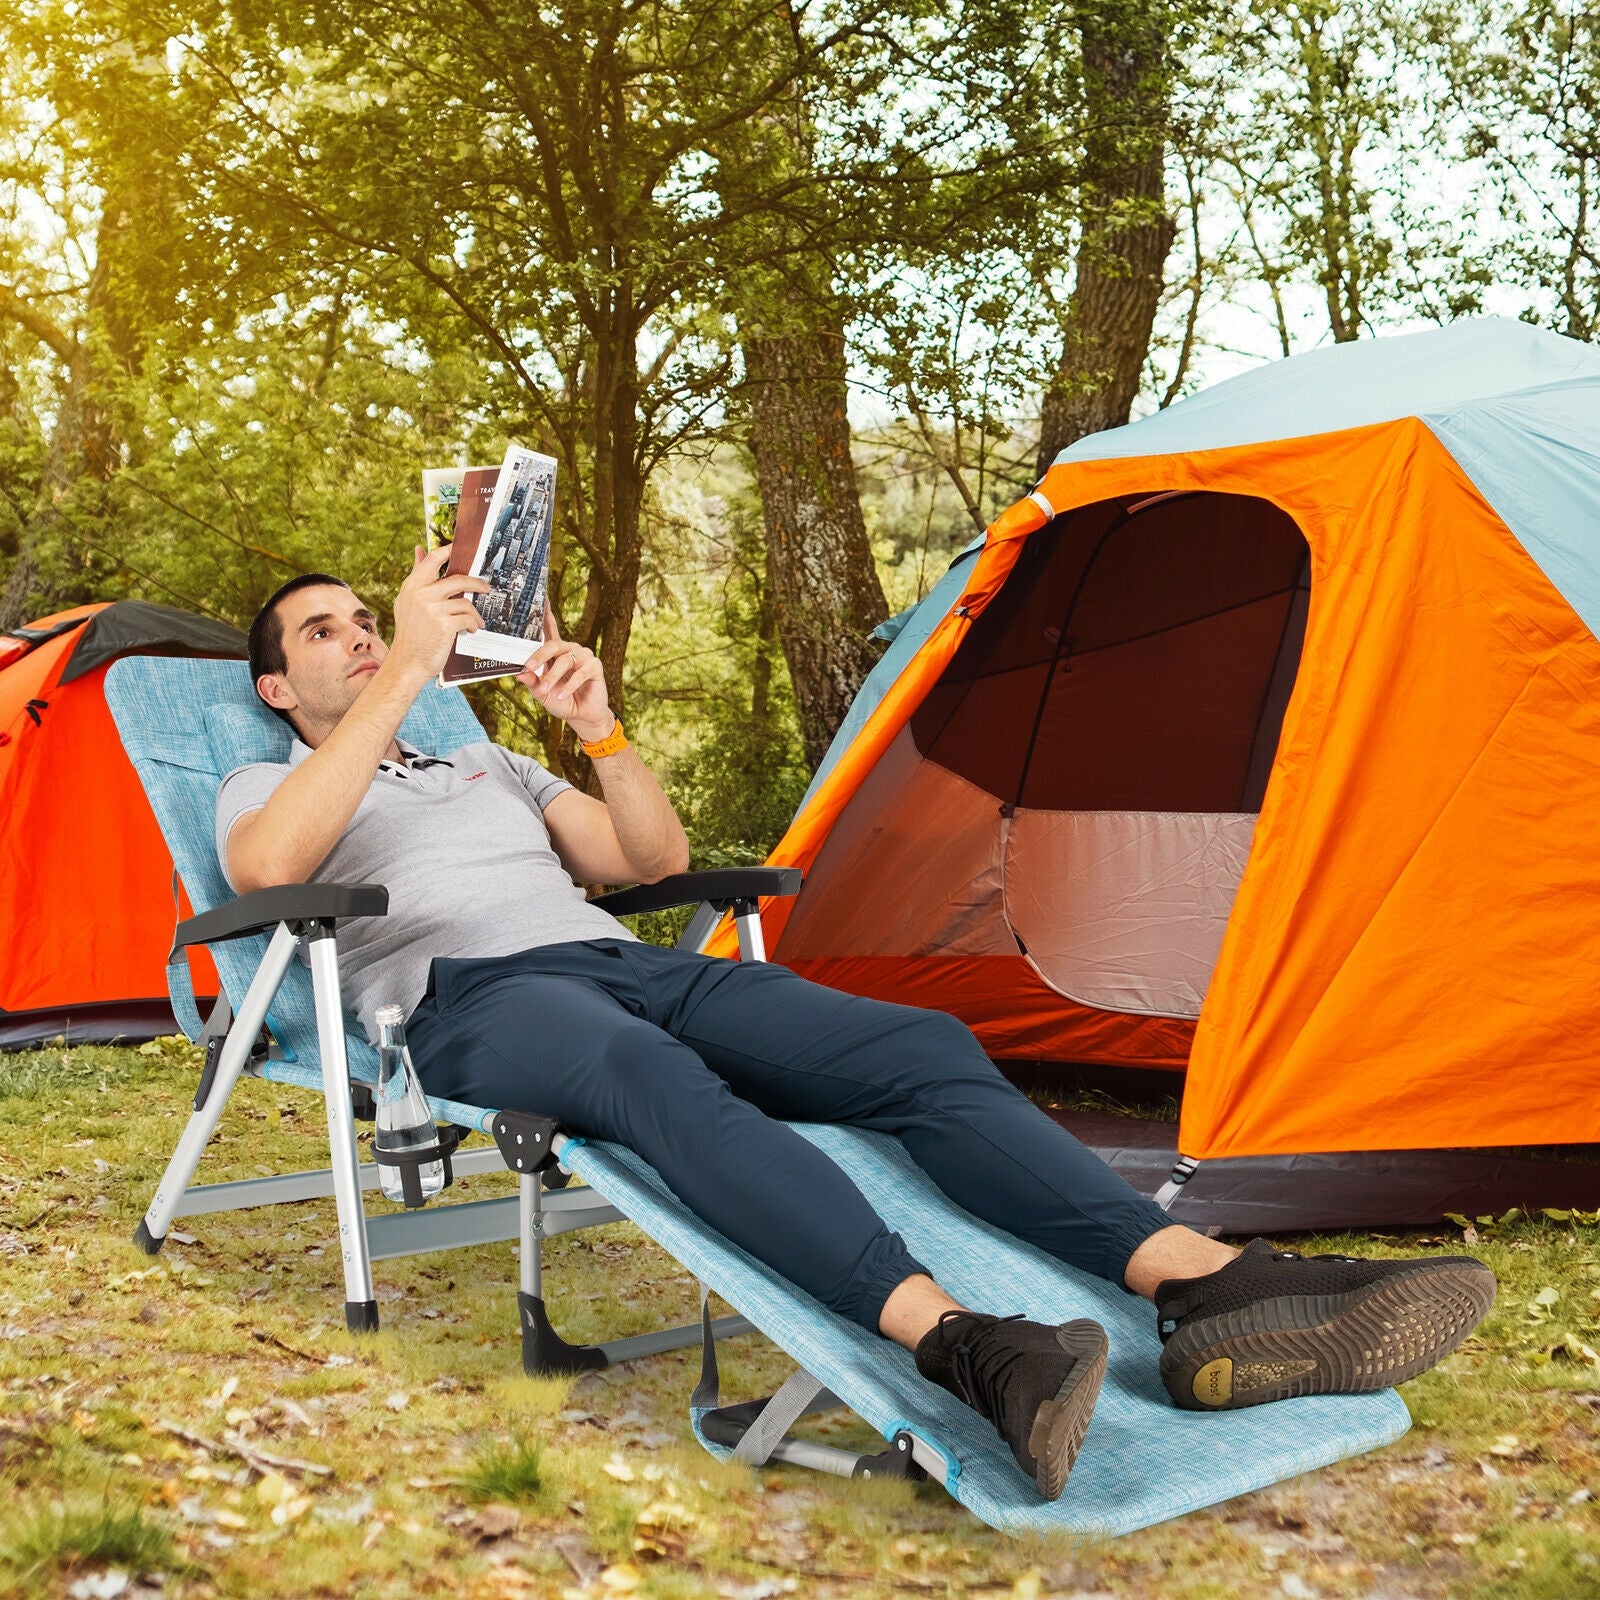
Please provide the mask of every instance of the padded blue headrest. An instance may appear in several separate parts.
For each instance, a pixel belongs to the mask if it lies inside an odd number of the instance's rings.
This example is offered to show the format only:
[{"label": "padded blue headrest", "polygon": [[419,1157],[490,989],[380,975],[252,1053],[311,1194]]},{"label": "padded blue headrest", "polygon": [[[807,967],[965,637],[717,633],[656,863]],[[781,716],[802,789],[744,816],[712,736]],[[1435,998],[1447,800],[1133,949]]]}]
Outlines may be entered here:
[{"label": "padded blue headrest", "polygon": [[204,724],[216,773],[220,778],[239,768],[256,763],[286,763],[289,759],[293,736],[287,725],[263,706],[253,707],[234,702],[212,705],[205,711]]},{"label": "padded blue headrest", "polygon": [[[124,746],[136,767],[150,761],[220,777],[245,764],[287,761],[292,743],[292,731],[257,699],[245,661],[130,655],[113,663],[106,674],[106,696]],[[400,737],[425,755],[443,756],[486,737],[459,688],[442,689],[431,683],[423,688],[401,726]]]}]

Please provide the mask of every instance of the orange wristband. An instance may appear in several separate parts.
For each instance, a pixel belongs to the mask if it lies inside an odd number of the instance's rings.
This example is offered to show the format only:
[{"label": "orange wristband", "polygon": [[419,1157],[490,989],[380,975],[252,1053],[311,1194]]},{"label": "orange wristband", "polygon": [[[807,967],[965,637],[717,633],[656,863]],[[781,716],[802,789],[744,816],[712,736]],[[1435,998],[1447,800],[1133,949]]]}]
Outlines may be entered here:
[{"label": "orange wristband", "polygon": [[592,759],[615,755],[630,746],[619,718],[615,718],[613,730],[604,739],[594,742],[581,742],[581,747],[585,755]]}]

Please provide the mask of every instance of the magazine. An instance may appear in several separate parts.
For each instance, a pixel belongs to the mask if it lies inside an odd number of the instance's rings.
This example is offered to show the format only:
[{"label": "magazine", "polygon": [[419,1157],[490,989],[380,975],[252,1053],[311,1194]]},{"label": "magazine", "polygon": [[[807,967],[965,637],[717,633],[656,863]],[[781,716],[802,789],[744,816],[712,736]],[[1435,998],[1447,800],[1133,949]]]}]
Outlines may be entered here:
[{"label": "magazine", "polygon": [[[424,528],[427,547],[451,546],[451,557],[446,570],[461,571],[476,552],[500,469],[496,467],[461,467],[423,471]],[[437,680],[442,685],[487,681],[517,670],[496,658],[480,658],[453,648]]]},{"label": "magazine", "polygon": [[450,539],[450,557],[445,571],[487,578],[491,592],[472,597],[483,627],[459,635],[438,681],[442,684],[460,684],[516,674],[542,640],[553,518],[556,460],[513,444],[500,468],[431,469],[423,474],[425,528],[430,548]]}]

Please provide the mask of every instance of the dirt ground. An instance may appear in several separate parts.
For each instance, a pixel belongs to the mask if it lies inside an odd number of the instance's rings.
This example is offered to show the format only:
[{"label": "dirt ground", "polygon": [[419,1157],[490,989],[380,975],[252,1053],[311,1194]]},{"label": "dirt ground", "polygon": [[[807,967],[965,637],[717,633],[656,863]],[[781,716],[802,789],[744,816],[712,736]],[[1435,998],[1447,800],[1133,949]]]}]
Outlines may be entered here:
[{"label": "dirt ground", "polygon": [[[1390,1448],[1113,1542],[1017,1539],[993,1533],[933,1486],[836,1481],[784,1467],[757,1471],[713,1461],[694,1441],[685,1415],[699,1352],[681,1352],[568,1383],[531,1381],[519,1373],[512,1245],[378,1264],[382,1333],[357,1342],[344,1331],[332,1201],[182,1220],[155,1262],[127,1243],[189,1107],[194,1055],[175,1043],[140,1051],[87,1048],[0,1056],[0,1473],[0,1594],[72,1596],[612,1596],[945,1595],[1231,1597],[1600,1597],[1600,1217],[1556,1213],[1442,1226],[1440,1233],[1288,1241],[1298,1248],[1399,1255],[1466,1248],[1493,1265],[1503,1285],[1493,1316],[1456,1356],[1403,1389],[1414,1429]],[[694,1318],[693,1280],[630,1226],[559,1238],[547,1249],[547,1296],[567,1337],[600,1339]],[[234,1097],[200,1180],[316,1166],[324,1113],[316,1096],[251,1082]],[[790,1364],[759,1335],[724,1345],[724,1394],[768,1393]],[[869,1445],[863,1426],[842,1413],[811,1422],[816,1438]],[[463,1182],[466,1199],[505,1191],[501,1175]]]}]

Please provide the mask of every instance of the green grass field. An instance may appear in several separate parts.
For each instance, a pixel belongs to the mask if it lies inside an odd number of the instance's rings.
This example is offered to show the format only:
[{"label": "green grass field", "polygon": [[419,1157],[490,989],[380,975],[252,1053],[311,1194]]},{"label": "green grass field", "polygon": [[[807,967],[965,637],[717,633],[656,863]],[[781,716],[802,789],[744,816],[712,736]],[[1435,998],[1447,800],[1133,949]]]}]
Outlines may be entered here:
[{"label": "green grass field", "polygon": [[[1494,1314],[1460,1353],[1404,1389],[1416,1426],[1389,1449],[1112,1544],[1012,1539],[992,1533],[931,1486],[847,1483],[783,1468],[756,1472],[715,1462],[692,1440],[685,1413],[699,1352],[682,1352],[570,1383],[530,1381],[519,1372],[512,1245],[377,1265],[383,1333],[358,1343],[344,1332],[332,1202],[184,1220],[154,1263],[127,1242],[190,1106],[196,1056],[179,1041],[138,1050],[83,1048],[0,1056],[0,1473],[0,1594],[88,1596],[613,1596],[946,1595],[1230,1597],[1583,1597],[1600,1593],[1600,1218],[1547,1215],[1474,1226],[1466,1241],[1501,1277]],[[698,1303],[692,1279],[630,1226],[558,1238],[546,1253],[551,1309],[568,1338],[606,1338],[694,1318]],[[246,1082],[227,1111],[199,1181],[322,1165],[323,1105],[311,1094]],[[761,1394],[789,1370],[783,1355],[754,1335],[724,1345],[725,1393]],[[1436,1234],[1296,1240],[1296,1247],[1397,1255],[1462,1246],[1461,1228]],[[824,1440],[868,1442],[859,1424],[841,1414],[811,1424]],[[507,1190],[503,1175],[463,1183],[468,1199]]]}]

